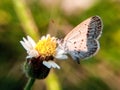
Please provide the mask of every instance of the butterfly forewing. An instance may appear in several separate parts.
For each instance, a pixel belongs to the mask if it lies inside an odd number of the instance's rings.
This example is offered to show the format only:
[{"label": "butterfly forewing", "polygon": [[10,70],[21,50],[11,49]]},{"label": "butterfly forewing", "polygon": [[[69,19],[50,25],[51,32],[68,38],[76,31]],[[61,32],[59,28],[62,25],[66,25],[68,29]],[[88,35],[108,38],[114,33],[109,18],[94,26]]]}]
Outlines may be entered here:
[{"label": "butterfly forewing", "polygon": [[62,45],[67,53],[70,54],[73,59],[78,61],[78,60],[86,58],[91,56],[95,54],[99,49],[99,44],[98,40],[101,35],[102,31],[102,21],[99,16],[94,16],[92,17],[91,17],[81,23],[77,26],[70,32],[67,34],[63,41]]}]

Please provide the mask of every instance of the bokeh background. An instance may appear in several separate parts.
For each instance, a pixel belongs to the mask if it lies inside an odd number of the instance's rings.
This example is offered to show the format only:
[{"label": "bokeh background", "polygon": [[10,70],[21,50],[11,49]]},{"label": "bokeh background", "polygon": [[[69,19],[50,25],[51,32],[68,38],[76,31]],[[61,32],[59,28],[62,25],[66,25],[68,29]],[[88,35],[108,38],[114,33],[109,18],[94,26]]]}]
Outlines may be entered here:
[{"label": "bokeh background", "polygon": [[99,15],[103,21],[103,25],[104,25],[102,37],[100,38],[100,42],[101,48],[97,55],[87,60],[83,60],[79,66],[75,61],[69,60],[64,60],[55,61],[61,66],[61,70],[52,69],[48,77],[44,80],[36,80],[33,86],[33,90],[120,90],[120,1],[118,0],[0,0],[0,90],[22,90],[27,82],[28,78],[25,75],[22,69],[24,61],[26,56],[26,52],[20,44],[19,40],[20,41],[24,36],[29,35],[37,41],[40,36],[45,35],[49,32],[52,36],[56,36],[60,38],[64,37],[71,29],[84,20],[91,16]]}]

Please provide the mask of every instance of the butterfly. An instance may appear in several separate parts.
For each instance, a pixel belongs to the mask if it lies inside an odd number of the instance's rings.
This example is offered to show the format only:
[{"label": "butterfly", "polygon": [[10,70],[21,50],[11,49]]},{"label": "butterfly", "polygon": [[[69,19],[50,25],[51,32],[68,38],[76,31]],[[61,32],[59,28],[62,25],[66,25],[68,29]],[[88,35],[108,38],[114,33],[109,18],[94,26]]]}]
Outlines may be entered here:
[{"label": "butterfly", "polygon": [[76,26],[73,30],[71,30],[59,44],[60,48],[62,48],[67,54],[71,56],[73,60],[77,61],[77,63],[80,63],[80,60],[85,59],[94,55],[97,53],[100,47],[99,41],[98,41],[102,33],[103,25],[101,18],[98,16],[93,16],[85,20],[81,23]]}]

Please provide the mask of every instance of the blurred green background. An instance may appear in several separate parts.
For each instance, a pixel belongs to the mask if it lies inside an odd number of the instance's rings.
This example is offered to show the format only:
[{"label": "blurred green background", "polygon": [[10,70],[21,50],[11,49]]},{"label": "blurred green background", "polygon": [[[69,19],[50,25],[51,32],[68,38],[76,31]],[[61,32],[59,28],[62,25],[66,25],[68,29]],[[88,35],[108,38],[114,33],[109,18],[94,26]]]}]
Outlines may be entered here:
[{"label": "blurred green background", "polygon": [[[48,34],[49,32],[52,36],[56,36],[60,38],[65,36],[71,29],[84,20],[91,16],[98,15],[102,18],[104,27],[102,36],[100,39],[100,44],[101,48],[97,55],[87,60],[82,61],[80,65],[75,62],[71,60],[59,61],[55,61],[61,66],[61,70],[52,69],[48,77],[44,80],[38,80],[34,83],[33,90],[120,90],[120,58],[119,60],[120,54],[120,0],[1,0],[0,3],[0,90],[23,90],[24,87],[27,81],[27,79],[22,69],[23,64],[26,56],[26,52],[20,44],[19,40],[20,41],[24,36],[29,35],[33,37],[36,41],[40,36]],[[56,84],[59,87],[55,88]],[[48,88],[50,87],[54,88],[54,89]]]}]

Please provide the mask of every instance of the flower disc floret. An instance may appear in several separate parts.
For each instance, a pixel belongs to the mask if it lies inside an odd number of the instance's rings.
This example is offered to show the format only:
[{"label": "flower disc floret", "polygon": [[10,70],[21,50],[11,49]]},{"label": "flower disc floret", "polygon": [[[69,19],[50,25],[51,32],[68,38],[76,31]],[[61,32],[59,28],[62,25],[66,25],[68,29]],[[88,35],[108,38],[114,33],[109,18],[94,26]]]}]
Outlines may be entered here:
[{"label": "flower disc floret", "polygon": [[44,36],[40,39],[42,40],[38,40],[40,41],[36,44],[35,49],[38,51],[39,55],[43,56],[44,57],[53,55],[51,56],[54,56],[56,52],[56,39],[55,38],[50,36],[50,35],[45,36],[47,37]]}]

